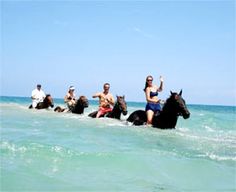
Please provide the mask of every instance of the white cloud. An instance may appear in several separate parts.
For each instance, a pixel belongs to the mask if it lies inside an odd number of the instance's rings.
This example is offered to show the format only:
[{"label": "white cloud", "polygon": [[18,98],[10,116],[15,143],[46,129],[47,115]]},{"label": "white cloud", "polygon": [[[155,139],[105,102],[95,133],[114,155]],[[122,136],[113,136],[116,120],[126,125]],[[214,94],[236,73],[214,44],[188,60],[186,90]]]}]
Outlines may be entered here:
[{"label": "white cloud", "polygon": [[138,27],[133,27],[133,31],[137,33],[146,38],[152,39],[156,39],[155,38],[152,34],[147,33]]}]

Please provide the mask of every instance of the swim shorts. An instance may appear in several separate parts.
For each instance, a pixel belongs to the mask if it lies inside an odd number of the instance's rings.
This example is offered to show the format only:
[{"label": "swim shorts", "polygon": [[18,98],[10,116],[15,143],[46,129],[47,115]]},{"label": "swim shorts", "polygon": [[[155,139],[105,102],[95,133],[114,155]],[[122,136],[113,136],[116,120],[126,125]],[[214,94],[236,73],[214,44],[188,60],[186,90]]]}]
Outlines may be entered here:
[{"label": "swim shorts", "polygon": [[145,110],[145,111],[152,110],[154,112],[161,111],[161,107],[160,103],[147,103]]},{"label": "swim shorts", "polygon": [[100,115],[100,116],[112,111],[112,108],[109,108],[99,107],[98,113],[99,111]]}]

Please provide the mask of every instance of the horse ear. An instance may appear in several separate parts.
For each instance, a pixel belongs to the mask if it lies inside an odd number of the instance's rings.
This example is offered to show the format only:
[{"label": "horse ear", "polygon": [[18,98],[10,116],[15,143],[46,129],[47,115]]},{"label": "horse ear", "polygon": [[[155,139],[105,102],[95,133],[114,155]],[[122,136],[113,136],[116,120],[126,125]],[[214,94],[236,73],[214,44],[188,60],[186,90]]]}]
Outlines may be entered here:
[{"label": "horse ear", "polygon": [[123,99],[125,99],[125,95],[123,95]]},{"label": "horse ear", "polygon": [[174,92],[170,91],[171,95],[173,95],[173,93]]},{"label": "horse ear", "polygon": [[181,97],[182,95],[182,88],[179,94]]}]

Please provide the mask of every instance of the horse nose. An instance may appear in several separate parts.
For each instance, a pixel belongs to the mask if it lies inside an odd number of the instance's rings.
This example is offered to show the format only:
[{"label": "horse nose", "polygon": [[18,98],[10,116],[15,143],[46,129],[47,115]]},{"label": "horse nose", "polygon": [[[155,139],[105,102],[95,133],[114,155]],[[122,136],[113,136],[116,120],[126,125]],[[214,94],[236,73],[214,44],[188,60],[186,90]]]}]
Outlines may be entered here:
[{"label": "horse nose", "polygon": [[190,113],[189,112],[184,115],[183,116],[184,119],[188,119],[190,117]]},{"label": "horse nose", "polygon": [[127,115],[128,112],[127,111],[123,111],[123,115]]}]

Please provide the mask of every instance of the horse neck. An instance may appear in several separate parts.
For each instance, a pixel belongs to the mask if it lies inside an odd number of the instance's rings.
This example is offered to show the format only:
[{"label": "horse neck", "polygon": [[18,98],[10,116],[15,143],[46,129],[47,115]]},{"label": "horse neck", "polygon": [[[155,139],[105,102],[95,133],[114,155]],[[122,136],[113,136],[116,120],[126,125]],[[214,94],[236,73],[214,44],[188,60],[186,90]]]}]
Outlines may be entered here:
[{"label": "horse neck", "polygon": [[161,113],[164,114],[168,115],[169,116],[177,116],[177,113],[176,108],[173,101],[170,101],[168,102],[164,105]]},{"label": "horse neck", "polygon": [[120,119],[121,115],[121,110],[119,108],[118,103],[116,103],[112,111],[109,116],[109,117],[113,118]]},{"label": "horse neck", "polygon": [[84,109],[83,105],[79,102],[78,102],[73,112],[79,114],[80,114],[84,113]]},{"label": "horse neck", "polygon": [[160,115],[155,118],[153,123],[156,124],[153,126],[157,127],[162,128],[174,128],[177,122],[178,117],[177,113],[175,109],[173,110],[174,107],[172,103],[167,103],[163,108],[163,109],[160,113]]},{"label": "horse neck", "polygon": [[48,101],[46,101],[42,104],[47,108],[51,106],[50,105]]}]

